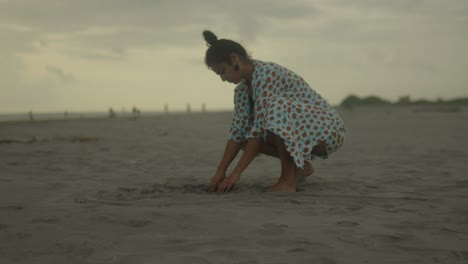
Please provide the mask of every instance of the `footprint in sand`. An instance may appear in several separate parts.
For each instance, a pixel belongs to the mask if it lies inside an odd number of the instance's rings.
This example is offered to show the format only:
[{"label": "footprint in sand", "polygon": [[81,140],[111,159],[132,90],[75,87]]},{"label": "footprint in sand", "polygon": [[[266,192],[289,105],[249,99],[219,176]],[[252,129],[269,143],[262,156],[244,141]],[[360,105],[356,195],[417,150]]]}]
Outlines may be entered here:
[{"label": "footprint in sand", "polygon": [[[259,245],[270,248],[276,246],[279,248],[285,248],[284,252],[290,254],[305,255],[309,255],[313,252],[323,252],[321,253],[333,252],[334,248],[324,243],[309,240],[308,238],[299,238],[283,240],[279,240],[273,237],[269,237],[271,238],[259,240],[258,243]],[[312,262],[315,263],[323,263],[321,262]]]},{"label": "footprint in sand", "polygon": [[457,188],[468,188],[468,180],[460,180],[462,181],[457,181],[455,182],[455,186],[452,187]]},{"label": "footprint in sand", "polygon": [[53,224],[58,223],[59,220],[56,218],[43,218],[41,219],[34,219],[33,218],[32,223],[36,223]]},{"label": "footprint in sand", "polygon": [[9,205],[7,206],[0,206],[0,210],[12,211],[16,211],[23,210],[24,208],[23,206],[19,205]]},{"label": "footprint in sand", "polygon": [[358,223],[350,221],[338,221],[337,224],[338,226],[345,227],[354,227],[359,225]]},{"label": "footprint in sand", "polygon": [[263,235],[276,235],[283,234],[288,227],[288,225],[283,224],[265,223],[267,224],[263,224],[261,228],[256,232]]},{"label": "footprint in sand", "polygon": [[0,224],[0,230],[3,230],[8,228],[8,225]]},{"label": "footprint in sand", "polygon": [[[330,250],[331,253],[334,250],[329,247],[319,243],[310,243],[310,244],[308,248],[306,244],[302,246],[304,247],[295,247],[286,251],[287,254],[300,256],[307,257],[313,256],[314,255],[310,253],[312,252],[320,252],[325,254]],[[332,264],[336,264],[337,263],[334,259],[326,257],[318,257],[316,258],[308,259],[307,263]]]},{"label": "footprint in sand", "polygon": [[16,235],[19,239],[23,239],[32,237],[32,234],[28,233],[23,233],[19,232],[21,233],[16,233]]},{"label": "footprint in sand", "polygon": [[292,200],[287,200],[287,202],[293,204],[300,205],[304,202],[298,201],[300,200],[290,199]]},{"label": "footprint in sand", "polygon": [[141,228],[146,226],[152,224],[152,222],[148,220],[135,219],[123,220],[118,220],[113,218],[106,215],[102,216],[98,216],[96,219],[100,222],[115,224],[119,224],[124,225],[130,227],[137,228]]},{"label": "footprint in sand", "polygon": [[365,207],[356,205],[354,206],[352,206],[345,208],[351,212],[353,212],[358,211],[363,209]]},{"label": "footprint in sand", "polygon": [[440,229],[440,231],[452,233],[457,234],[461,234],[468,235],[468,232],[465,232],[449,228],[445,227],[444,227]]},{"label": "footprint in sand", "polygon": [[[176,259],[177,261],[177,263],[183,263],[200,264],[206,264],[213,263],[208,258],[200,256],[194,255],[196,256],[181,256]],[[241,262],[239,262],[239,264],[243,263]]]},{"label": "footprint in sand", "polygon": [[384,224],[383,226],[390,229],[403,230],[411,230],[424,229],[430,224],[427,222],[420,222],[422,221],[417,222],[403,221],[402,222],[391,224]]},{"label": "footprint in sand", "polygon": [[294,248],[286,251],[288,252],[286,253],[292,253],[303,252],[306,250],[303,248]]},{"label": "footprint in sand", "polygon": [[401,234],[394,234],[390,235],[384,234],[375,234],[370,236],[374,239],[386,243],[396,243],[404,241],[407,241],[411,239],[411,237],[407,235]]},{"label": "footprint in sand", "polygon": [[133,219],[135,220],[131,220],[127,222],[127,225],[131,227],[138,228],[144,227],[152,223],[151,221],[147,220],[141,220]]},{"label": "footprint in sand", "polygon": [[56,243],[55,244],[56,250],[60,253],[72,255],[78,255],[85,258],[90,256],[94,254],[95,253],[95,249],[87,242],[81,242],[80,244],[70,243],[64,242],[66,243],[58,242]]},{"label": "footprint in sand", "polygon": [[[455,257],[457,261],[466,261],[468,260],[468,251],[451,251],[451,254]],[[466,262],[462,262],[464,263]]]},{"label": "footprint in sand", "polygon": [[[229,263],[231,263],[232,259],[236,261],[233,263],[244,264],[255,264],[260,263],[255,255],[251,255],[249,251],[245,252],[244,250],[228,249],[214,249],[216,250],[212,250],[207,253],[210,257],[210,260],[216,259],[219,261],[209,262],[198,262],[201,263],[215,263],[219,262],[223,263],[227,261]],[[189,261],[179,262],[181,263],[195,263],[191,260]]]},{"label": "footprint in sand", "polygon": [[240,252],[234,249],[216,249],[208,252],[208,255],[215,256],[232,257],[234,257],[240,255]]}]

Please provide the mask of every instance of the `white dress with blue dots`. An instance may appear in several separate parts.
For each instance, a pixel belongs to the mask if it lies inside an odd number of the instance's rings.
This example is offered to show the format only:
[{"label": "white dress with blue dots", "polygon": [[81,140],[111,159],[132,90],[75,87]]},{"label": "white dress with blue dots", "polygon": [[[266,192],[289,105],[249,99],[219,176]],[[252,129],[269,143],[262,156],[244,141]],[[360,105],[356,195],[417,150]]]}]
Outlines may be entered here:
[{"label": "white dress with blue dots", "polygon": [[306,83],[304,79],[290,70],[275,63],[253,60],[255,68],[251,83],[253,94],[250,100],[247,84],[244,80],[236,86],[234,98],[235,109],[232,123],[229,130],[229,139],[239,142],[244,142],[251,138],[265,137],[270,133],[274,133],[283,139],[287,149],[298,168],[303,168],[304,161],[315,158],[311,153],[313,148],[323,141],[326,146],[326,154],[319,157],[326,158],[330,154],[338,150],[344,142],[345,132],[344,124],[337,111]]}]

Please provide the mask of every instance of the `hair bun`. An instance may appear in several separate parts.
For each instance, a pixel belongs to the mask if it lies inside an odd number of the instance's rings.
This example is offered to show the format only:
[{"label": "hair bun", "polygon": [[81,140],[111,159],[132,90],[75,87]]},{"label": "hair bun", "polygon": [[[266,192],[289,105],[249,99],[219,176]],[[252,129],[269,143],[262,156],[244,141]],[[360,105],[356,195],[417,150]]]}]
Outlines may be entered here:
[{"label": "hair bun", "polygon": [[208,30],[204,30],[206,31],[203,31],[203,35],[205,40],[209,46],[213,45],[218,39],[216,35],[212,32]]}]

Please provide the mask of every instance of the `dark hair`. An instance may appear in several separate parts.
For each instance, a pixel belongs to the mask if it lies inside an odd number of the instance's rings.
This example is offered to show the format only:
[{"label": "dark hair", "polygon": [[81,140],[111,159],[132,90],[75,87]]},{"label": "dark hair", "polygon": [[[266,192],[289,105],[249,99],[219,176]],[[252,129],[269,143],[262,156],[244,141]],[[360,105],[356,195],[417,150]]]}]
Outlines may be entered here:
[{"label": "dark hair", "polygon": [[205,62],[208,67],[215,64],[225,63],[232,66],[232,61],[230,55],[233,53],[237,54],[248,61],[249,57],[245,49],[238,43],[234,41],[226,39],[218,39],[216,35],[212,31],[204,30],[203,33],[204,38],[209,48],[207,49],[205,57]]}]

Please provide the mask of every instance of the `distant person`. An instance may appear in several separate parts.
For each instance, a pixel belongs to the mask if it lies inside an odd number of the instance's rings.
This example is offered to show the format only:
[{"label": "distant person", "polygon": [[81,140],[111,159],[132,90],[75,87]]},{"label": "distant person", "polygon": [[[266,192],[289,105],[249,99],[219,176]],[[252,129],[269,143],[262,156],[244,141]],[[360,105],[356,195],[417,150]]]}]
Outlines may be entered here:
[{"label": "distant person", "polygon": [[29,121],[34,121],[34,116],[32,110],[30,110],[28,114],[29,118]]},{"label": "distant person", "polygon": [[[334,108],[306,83],[304,79],[289,69],[272,62],[266,62],[250,58],[243,47],[239,43],[226,39],[219,39],[210,31],[204,31],[203,35],[209,47],[205,56],[205,64],[223,80],[237,85],[234,92],[234,115],[229,131],[229,136],[222,159],[215,174],[212,178],[208,188],[210,192],[222,192],[229,191],[240,178],[243,172],[256,156],[260,153],[279,158],[281,166],[281,172],[278,182],[269,188],[270,191],[284,191],[295,192],[297,183],[304,177],[311,175],[314,171],[310,162],[314,157],[326,158],[341,147],[344,141],[345,133],[344,123]],[[244,152],[230,175],[226,177],[227,168],[237,155],[242,147]]]},{"label": "distant person", "polygon": [[202,114],[203,113],[207,112],[206,111],[206,103],[203,103],[201,107]]},{"label": "distant person", "polygon": [[115,118],[116,116],[116,114],[114,110],[112,109],[114,108],[109,108],[109,118]]},{"label": "distant person", "polygon": [[140,116],[141,112],[138,108],[135,107],[137,106],[133,106],[132,111],[132,118],[135,119],[136,119]]},{"label": "distant person", "polygon": [[165,114],[168,114],[169,112],[169,105],[167,104],[164,105],[164,110]]}]

